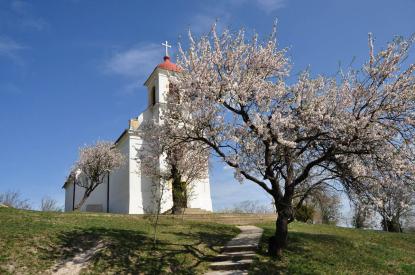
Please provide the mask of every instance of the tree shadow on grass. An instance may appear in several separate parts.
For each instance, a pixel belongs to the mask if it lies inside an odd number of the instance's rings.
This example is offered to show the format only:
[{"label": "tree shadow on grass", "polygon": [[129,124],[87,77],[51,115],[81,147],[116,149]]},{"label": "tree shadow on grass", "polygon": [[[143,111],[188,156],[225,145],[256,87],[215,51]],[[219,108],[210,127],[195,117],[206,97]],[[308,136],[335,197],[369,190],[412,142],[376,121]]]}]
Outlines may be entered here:
[{"label": "tree shadow on grass", "polygon": [[173,233],[178,236],[186,238],[190,237],[194,239],[201,241],[199,242],[205,244],[209,249],[216,253],[220,252],[221,245],[222,246],[234,236],[233,234],[228,234],[221,232],[189,232],[187,233],[180,232],[176,233]]},{"label": "tree shadow on grass", "polygon": [[[164,240],[158,242],[156,249],[153,246],[153,241],[144,231],[113,229],[107,228],[93,227],[85,229],[79,229],[63,232],[58,235],[57,240],[58,245],[44,250],[41,254],[43,258],[52,259],[57,262],[62,262],[72,258],[76,255],[94,247],[99,242],[103,242],[103,248],[95,253],[90,260],[90,268],[87,272],[98,274],[112,273],[119,274],[162,274],[166,273],[183,274],[198,274],[197,268],[202,262],[210,260],[211,258],[205,249],[200,249],[200,246],[212,248],[218,245],[222,245],[221,241],[225,240],[222,232],[208,233],[203,232],[189,233],[173,233],[189,240],[183,243],[175,243]],[[216,254],[217,250],[212,252]]]},{"label": "tree shadow on grass", "polygon": [[[280,260],[274,257],[270,257],[267,253],[268,243],[268,238],[274,234],[274,230],[272,229],[266,228],[262,237],[261,240],[258,253],[261,256],[256,260],[255,260],[250,269],[250,274],[316,274],[309,265],[307,268],[307,261],[313,256],[314,252],[312,247],[318,246],[323,247],[342,247],[342,249],[354,249],[352,242],[346,238],[327,234],[318,234],[298,232],[290,232],[289,235],[288,246],[284,251],[284,255]],[[304,259],[304,266],[307,269],[301,269],[304,267],[300,264],[297,266],[290,265],[290,255],[298,255]]]}]

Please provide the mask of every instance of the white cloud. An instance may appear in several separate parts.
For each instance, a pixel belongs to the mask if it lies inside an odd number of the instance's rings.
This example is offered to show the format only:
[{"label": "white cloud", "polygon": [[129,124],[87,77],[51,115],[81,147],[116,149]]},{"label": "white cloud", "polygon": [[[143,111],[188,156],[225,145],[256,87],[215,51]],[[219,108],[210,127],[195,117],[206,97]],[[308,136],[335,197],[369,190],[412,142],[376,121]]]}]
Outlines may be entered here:
[{"label": "white cloud", "polygon": [[259,8],[267,13],[269,13],[281,8],[283,8],[285,5],[285,0],[255,0],[256,3]]},{"label": "white cloud", "polygon": [[261,10],[267,13],[269,13],[284,7],[286,3],[286,0],[256,0],[252,1],[244,0],[230,0],[230,3],[234,5],[239,5],[248,3],[252,3],[258,7]]},{"label": "white cloud", "polygon": [[20,57],[19,59],[18,52],[21,50],[25,48],[25,47],[19,44],[15,41],[7,37],[0,37],[0,56],[6,57],[10,58],[16,62],[20,62]]},{"label": "white cloud", "polygon": [[228,13],[223,10],[219,12],[215,12],[211,14],[197,14],[191,18],[190,24],[190,28],[192,32],[192,33],[199,34],[204,34],[210,31],[214,23],[216,23],[216,27],[218,31],[222,30],[227,26],[230,19],[230,13]]},{"label": "white cloud", "polygon": [[105,67],[106,72],[115,74],[131,78],[142,78],[150,73],[158,63],[161,63],[163,54],[163,48],[157,44],[152,43],[148,44],[144,44],[133,47],[124,51],[120,51],[116,53],[106,62]]},{"label": "white cloud", "polygon": [[13,0],[10,5],[10,9],[13,15],[14,15],[11,23],[20,27],[24,29],[31,29],[39,31],[43,30],[48,24],[44,19],[35,15],[33,8],[31,3],[25,1],[17,0]]},{"label": "white cloud", "polygon": [[48,25],[44,19],[40,18],[24,18],[26,19],[22,19],[20,23],[22,28],[29,29],[33,29],[39,31],[40,31],[46,28]]},{"label": "white cloud", "polygon": [[14,84],[12,83],[0,83],[0,94],[14,95],[18,95],[22,94],[22,90]]},{"label": "white cloud", "polygon": [[29,13],[31,9],[31,5],[28,3],[24,1],[18,0],[13,0],[10,6],[13,11],[19,14],[27,14]]},{"label": "white cloud", "polygon": [[[116,94],[127,96],[132,95],[139,89],[142,88],[144,82],[153,70],[159,63],[163,62],[164,50],[162,44],[148,43],[142,43],[127,49],[118,51],[112,54],[104,64],[104,73],[121,76],[127,79],[124,84]],[[174,57],[174,51],[170,51],[170,55]]]},{"label": "white cloud", "polygon": [[[232,11],[237,7],[244,6],[248,4],[253,5],[260,10],[266,13],[270,13],[285,6],[285,0],[256,0],[252,1],[244,0],[229,0],[215,3],[215,5],[205,5],[203,11],[191,17],[189,23],[192,33],[199,34],[203,34],[209,32],[212,26],[216,21],[217,25],[217,28],[219,32],[225,28],[229,27],[229,23],[232,22]],[[209,4],[212,2],[208,2]]]}]

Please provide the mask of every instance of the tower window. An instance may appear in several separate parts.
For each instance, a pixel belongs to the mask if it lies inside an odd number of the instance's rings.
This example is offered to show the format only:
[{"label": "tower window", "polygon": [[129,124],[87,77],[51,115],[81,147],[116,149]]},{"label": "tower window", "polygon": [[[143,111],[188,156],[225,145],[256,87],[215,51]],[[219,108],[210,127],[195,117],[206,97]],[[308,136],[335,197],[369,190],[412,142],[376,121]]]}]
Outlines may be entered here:
[{"label": "tower window", "polygon": [[153,88],[152,87],[150,98],[151,96],[150,100],[151,106],[155,105],[156,103],[156,89],[154,85]]}]

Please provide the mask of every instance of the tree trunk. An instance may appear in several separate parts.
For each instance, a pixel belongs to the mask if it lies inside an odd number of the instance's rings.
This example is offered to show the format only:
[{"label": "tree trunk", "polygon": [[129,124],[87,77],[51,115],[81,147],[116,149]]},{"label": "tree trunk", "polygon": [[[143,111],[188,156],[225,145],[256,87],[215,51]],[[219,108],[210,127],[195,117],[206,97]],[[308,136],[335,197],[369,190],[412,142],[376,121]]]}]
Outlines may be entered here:
[{"label": "tree trunk", "polygon": [[74,211],[79,211],[81,206],[83,205],[88,197],[88,196],[85,191],[84,195],[79,203],[74,207]]},{"label": "tree trunk", "polygon": [[178,170],[175,166],[172,166],[171,172],[172,174],[173,179],[172,186],[172,196],[173,202],[172,213],[175,214],[182,214],[185,207],[186,209],[187,205],[187,196],[186,183],[181,181],[181,176]]},{"label": "tree trunk", "polygon": [[176,182],[174,180],[172,185],[173,187],[172,193],[173,199],[173,206],[172,210],[173,214],[182,214],[183,210],[187,207],[186,185],[184,182],[179,182],[181,181]]},{"label": "tree trunk", "polygon": [[400,224],[398,219],[394,218],[390,219],[383,218],[382,223],[382,227],[384,231],[391,232],[402,232],[402,228]]},{"label": "tree trunk", "polygon": [[279,190],[279,183],[275,182],[273,186],[276,186],[273,195],[278,217],[277,216],[275,235],[271,237],[268,244],[269,246],[268,253],[272,256],[281,257],[283,250],[287,247],[288,241],[288,224],[294,220],[294,214],[292,202],[294,191],[295,186],[294,181],[294,167],[289,153],[287,149],[287,153],[285,155],[285,160],[287,169],[285,181],[284,185],[285,185],[284,195],[281,197]]},{"label": "tree trunk", "polygon": [[272,256],[281,257],[282,255],[283,250],[287,247],[288,239],[288,224],[292,221],[291,217],[285,213],[284,212],[286,211],[280,211],[282,212],[278,212],[278,216],[276,222],[276,226],[275,235],[273,236],[269,239],[268,248],[268,253]]},{"label": "tree trunk", "polygon": [[291,199],[286,200],[287,196],[282,202],[276,204],[277,206],[277,214],[278,216],[276,222],[276,227],[274,236],[271,237],[269,241],[269,246],[268,253],[272,256],[281,257],[283,250],[287,247],[288,241],[288,224],[294,220],[294,216],[292,204]]}]

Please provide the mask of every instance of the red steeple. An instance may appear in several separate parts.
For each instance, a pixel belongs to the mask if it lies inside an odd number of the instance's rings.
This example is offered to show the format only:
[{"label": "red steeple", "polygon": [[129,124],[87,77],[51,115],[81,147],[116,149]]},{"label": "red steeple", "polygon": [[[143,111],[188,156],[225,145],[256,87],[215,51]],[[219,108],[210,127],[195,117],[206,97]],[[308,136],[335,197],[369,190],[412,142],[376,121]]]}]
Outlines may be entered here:
[{"label": "red steeple", "polygon": [[157,67],[158,68],[167,70],[176,72],[180,72],[181,71],[179,67],[175,64],[170,61],[170,57],[168,56],[164,56],[164,62],[159,64]]}]

